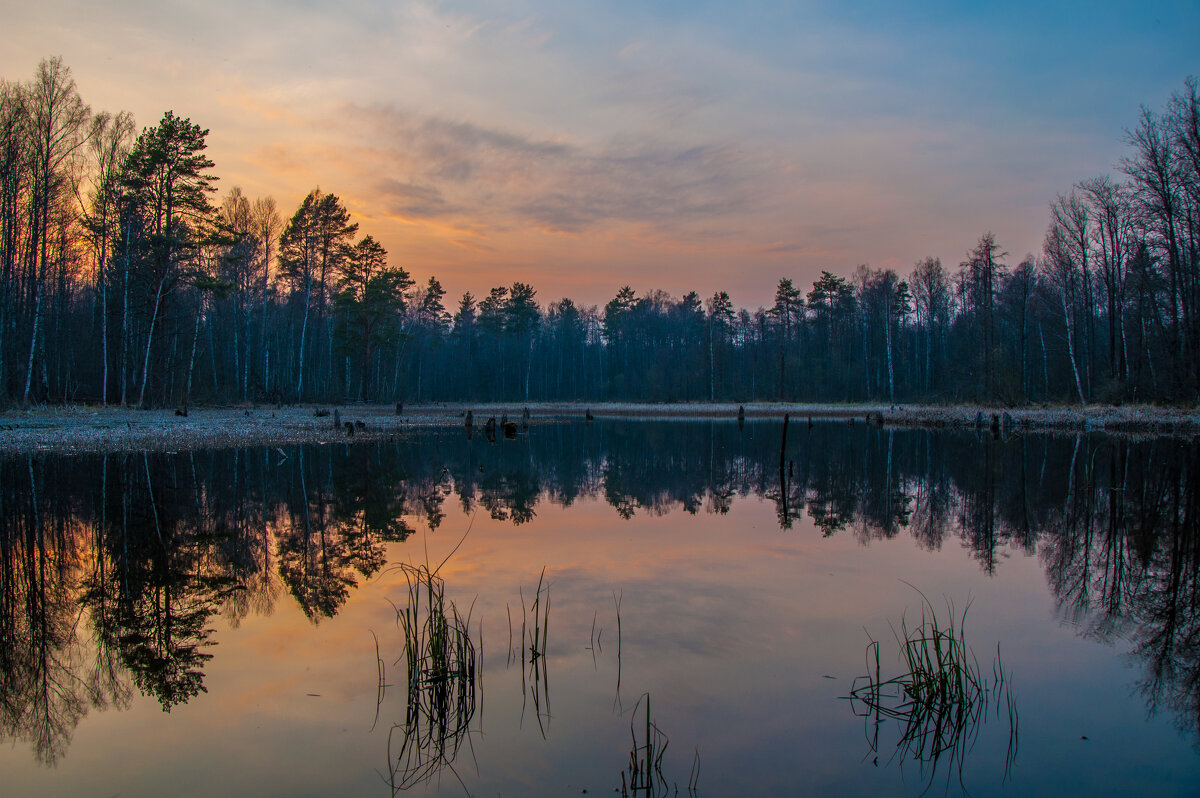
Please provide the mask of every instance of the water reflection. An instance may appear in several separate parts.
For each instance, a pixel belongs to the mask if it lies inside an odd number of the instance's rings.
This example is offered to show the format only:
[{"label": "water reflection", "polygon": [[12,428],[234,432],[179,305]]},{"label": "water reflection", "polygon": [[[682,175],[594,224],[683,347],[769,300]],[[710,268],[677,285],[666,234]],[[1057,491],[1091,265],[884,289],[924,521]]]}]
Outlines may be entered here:
[{"label": "water reflection", "polygon": [[210,643],[217,615],[232,623],[294,605],[314,624],[339,612],[359,584],[384,568],[388,542],[404,540],[417,524],[437,529],[448,501],[517,526],[529,522],[544,503],[568,506],[583,497],[605,499],[618,516],[725,513],[739,496],[773,501],[783,534],[807,517],[828,536],[850,535],[863,543],[907,534],[931,551],[958,540],[989,575],[1012,548],[1040,556],[1063,619],[1096,640],[1129,642],[1141,667],[1139,686],[1151,711],[1168,710],[1191,735],[1200,732],[1200,563],[1196,544],[1200,480],[1197,447],[1174,441],[1032,436],[1003,441],[967,434],[883,430],[869,425],[793,425],[780,469],[780,423],[597,423],[538,426],[514,440],[469,439],[461,430],[421,433],[405,442],[164,454],[21,458],[0,460],[0,736],[30,745],[38,760],[51,765],[62,757],[81,718],[90,710],[128,706],[135,692],[154,697],[167,712],[205,689],[205,663],[217,653]]},{"label": "water reflection", "polygon": [[[404,652],[400,660],[406,693],[404,722],[394,724],[388,736],[388,783],[393,795],[433,779],[446,769],[461,782],[454,763],[471,731],[478,704],[478,669],[476,644],[470,633],[470,610],[464,615],[452,600],[445,598],[445,584],[435,570],[405,564],[400,566],[406,577],[408,586],[407,601],[396,608],[397,624],[403,632]],[[386,689],[386,667],[380,659],[380,664],[379,707]]]}]

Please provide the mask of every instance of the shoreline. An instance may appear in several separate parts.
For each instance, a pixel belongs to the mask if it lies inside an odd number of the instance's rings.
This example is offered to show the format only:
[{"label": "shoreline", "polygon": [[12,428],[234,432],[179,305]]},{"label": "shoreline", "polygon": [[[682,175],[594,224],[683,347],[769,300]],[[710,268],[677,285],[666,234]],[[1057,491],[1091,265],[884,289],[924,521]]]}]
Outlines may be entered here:
[{"label": "shoreline", "polygon": [[[764,402],[671,404],[546,402],[478,403],[413,404],[396,416],[394,405],[327,405],[195,407],[184,417],[169,409],[143,410],[109,407],[55,406],[0,412],[0,454],[133,452],[330,443],[390,439],[414,429],[462,429],[466,410],[472,410],[477,429],[492,415],[519,421],[526,406],[530,409],[532,425],[583,419],[589,411],[595,419],[682,420],[723,420],[736,423],[739,407],[744,407],[746,420],[779,419],[786,413],[795,421],[842,421],[898,428],[929,428],[991,431],[994,416],[1006,435],[1024,431],[1115,434],[1189,439],[1200,435],[1200,409],[1185,410],[1147,406],[1068,406],[1014,409],[982,405],[801,404]],[[343,422],[356,425],[353,434],[333,427],[333,411],[336,406]]]}]

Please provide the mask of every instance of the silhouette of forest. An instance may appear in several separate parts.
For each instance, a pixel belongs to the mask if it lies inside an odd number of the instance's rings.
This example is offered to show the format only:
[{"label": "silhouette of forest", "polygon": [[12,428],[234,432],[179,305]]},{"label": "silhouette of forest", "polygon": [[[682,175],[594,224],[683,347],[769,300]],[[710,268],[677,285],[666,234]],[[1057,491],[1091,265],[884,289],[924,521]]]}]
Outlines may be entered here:
[{"label": "silhouette of forest", "polygon": [[843,274],[833,265],[808,287],[782,276],[770,307],[736,309],[726,289],[707,297],[620,288],[602,308],[564,298],[543,304],[533,286],[518,279],[450,302],[435,275],[419,282],[357,224],[338,195],[313,189],[294,210],[279,208],[272,197],[250,198],[235,186],[217,195],[215,165],[205,154],[208,130],[170,111],[139,134],[131,114],[92,111],[79,94],[68,66],[51,57],[25,82],[0,81],[0,403],[87,402],[143,406],[236,401],[636,400],[945,401],[1061,402],[1196,401],[1200,387],[1200,93],[1190,78],[1162,109],[1131,113],[1127,153],[1112,174],[1085,180],[1049,201],[1049,223],[1041,253],[1011,256],[990,232],[946,264],[937,256],[924,257],[908,274],[864,265]]}]

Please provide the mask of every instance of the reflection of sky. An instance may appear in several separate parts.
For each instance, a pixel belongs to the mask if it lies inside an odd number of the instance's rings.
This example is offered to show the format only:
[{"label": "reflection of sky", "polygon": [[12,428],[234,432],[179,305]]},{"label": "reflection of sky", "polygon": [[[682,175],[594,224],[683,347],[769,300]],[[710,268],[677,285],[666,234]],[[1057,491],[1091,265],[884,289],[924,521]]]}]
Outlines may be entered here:
[{"label": "reflection of sky", "polygon": [[[940,551],[923,551],[907,534],[862,546],[849,531],[826,538],[806,520],[787,533],[778,529],[773,504],[736,498],[729,514],[639,513],[626,522],[607,504],[590,497],[567,509],[542,501],[533,520],[517,527],[476,513],[473,522],[450,502],[442,527],[391,547],[391,561],[439,562],[472,524],[461,548],[443,570],[448,596],[471,611],[484,656],[480,734],[472,741],[479,770],[467,759],[457,764],[473,795],[606,794],[616,787],[629,750],[629,712],[642,693],[650,692],[656,722],[670,738],[665,775],[684,786],[696,747],[701,754],[703,794],[919,794],[923,786],[916,768],[866,762],[862,723],[839,697],[862,670],[868,632],[884,644],[884,671],[895,669],[889,624],[919,611],[918,587],[940,606],[945,597],[971,605],[966,629],[985,670],[998,640],[1016,687],[1022,730],[1017,768],[1002,789],[1005,721],[986,725],[964,774],[972,795],[1191,794],[1200,780],[1200,760],[1164,717],[1146,722],[1143,704],[1127,687],[1135,677],[1114,648],[1078,638],[1075,631],[1059,623],[1039,558],[1006,549],[994,577],[985,576],[969,552],[949,541]],[[312,625],[285,593],[269,617],[251,615],[230,631],[221,620],[207,671],[207,691],[166,716],[152,699],[136,699],[128,712],[92,712],[79,726],[67,754],[55,769],[37,767],[23,745],[0,750],[7,794],[366,795],[385,793],[374,770],[384,768],[387,730],[405,711],[396,658],[403,654],[390,603],[406,593],[401,573],[386,571],[357,589],[337,616]],[[519,626],[520,587],[528,603],[543,565],[550,585],[549,726],[544,740],[528,703],[523,712],[520,670],[506,667],[509,608]],[[392,682],[375,731],[376,670],[374,630]],[[614,711],[617,672],[614,592],[621,594],[621,709]],[[441,792],[463,794],[453,776],[444,775]],[[588,651],[594,621],[601,645]]]},{"label": "reflection of sky", "polygon": [[481,4],[468,2],[233,3],[7,2],[0,39],[0,76],[24,81],[42,57],[61,53],[94,109],[132,109],[141,125],[153,124],[168,107],[206,127],[223,189],[240,183],[251,196],[273,194],[288,214],[314,185],[342,196],[364,226],[421,280],[435,272],[454,295],[520,279],[533,282],[543,303],[565,295],[601,304],[625,281],[640,291],[730,290],[738,305],[764,304],[780,276],[808,284],[823,267],[847,275],[859,262],[907,270],[926,254],[956,264],[984,230],[992,230],[1013,259],[1039,249],[1049,200],[1078,180],[1112,169],[1140,104],[1158,108],[1196,67],[1200,12],[1193,3],[924,3],[666,3]]}]

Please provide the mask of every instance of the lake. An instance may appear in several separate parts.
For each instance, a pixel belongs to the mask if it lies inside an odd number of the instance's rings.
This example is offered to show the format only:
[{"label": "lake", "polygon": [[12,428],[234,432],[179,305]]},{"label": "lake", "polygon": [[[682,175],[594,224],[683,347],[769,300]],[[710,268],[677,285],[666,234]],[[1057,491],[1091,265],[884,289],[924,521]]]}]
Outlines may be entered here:
[{"label": "lake", "polygon": [[[779,421],[605,421],[534,425],[510,441],[452,430],[415,431],[392,442],[143,454],[11,457],[0,460],[0,754],[5,795],[667,795],[1195,795],[1200,786],[1200,448],[1183,440],[1028,434],[1003,440],[962,431],[894,430],[857,422],[791,423],[781,463]],[[917,669],[900,659],[901,650],[945,652],[947,658]]]}]

